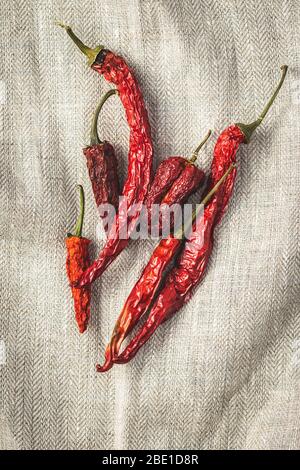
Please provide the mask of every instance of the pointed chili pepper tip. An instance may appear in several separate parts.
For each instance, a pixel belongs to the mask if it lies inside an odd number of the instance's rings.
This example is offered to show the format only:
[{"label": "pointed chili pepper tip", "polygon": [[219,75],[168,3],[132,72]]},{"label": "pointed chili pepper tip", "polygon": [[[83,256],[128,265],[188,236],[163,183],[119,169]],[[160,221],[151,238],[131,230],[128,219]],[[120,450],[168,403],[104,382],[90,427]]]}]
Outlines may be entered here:
[{"label": "pointed chili pepper tip", "polygon": [[98,372],[103,373],[108,371],[112,368],[113,364],[112,362],[107,364],[106,363],[102,366],[98,364],[96,366],[96,372]]},{"label": "pointed chili pepper tip", "polygon": [[61,27],[66,30],[67,33],[83,54],[87,56],[88,60],[88,65],[91,66],[95,61],[97,57],[100,52],[100,51],[105,47],[101,45],[97,46],[93,49],[85,45],[78,37],[73,31],[71,27],[62,22],[58,21],[56,21],[56,25]]},{"label": "pointed chili pepper tip", "polygon": [[106,349],[105,354],[105,361],[103,365],[97,364],[96,367],[97,372],[101,372],[102,373],[107,371],[111,369],[113,365],[112,348],[111,343],[109,343]]},{"label": "pointed chili pepper tip", "polygon": [[265,117],[275,100],[284,82],[287,73],[288,67],[287,65],[284,65],[279,68],[282,70],[282,75],[279,83],[270,99],[260,115],[257,120],[249,124],[237,123],[236,126],[240,128],[245,137],[245,143],[249,143],[250,140],[253,133],[260,124],[261,124]]}]

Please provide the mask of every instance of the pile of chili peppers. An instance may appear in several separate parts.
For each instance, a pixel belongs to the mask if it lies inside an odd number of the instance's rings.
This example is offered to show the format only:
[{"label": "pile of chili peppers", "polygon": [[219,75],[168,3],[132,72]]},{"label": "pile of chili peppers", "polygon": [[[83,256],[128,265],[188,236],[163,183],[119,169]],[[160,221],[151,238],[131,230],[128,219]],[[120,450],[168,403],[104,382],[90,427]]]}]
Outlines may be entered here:
[{"label": "pile of chili peppers", "polygon": [[[68,234],[66,241],[67,251],[67,272],[74,301],[75,315],[80,333],[86,330],[90,316],[91,285],[101,275],[128,244],[133,231],[138,223],[143,204],[146,208],[149,233],[153,228],[150,223],[154,205],[158,205],[159,213],[155,231],[161,238],[143,271],[128,297],[115,325],[111,338],[106,348],[103,365],[97,365],[97,372],[107,372],[113,365],[129,362],[160,325],[172,317],[191,297],[196,287],[203,279],[213,247],[215,229],[225,215],[233,190],[237,171],[236,156],[240,145],[249,143],[254,131],[262,122],[273,103],[285,79],[288,67],[283,65],[281,80],[260,116],[250,124],[237,123],[228,127],[219,135],[214,150],[209,177],[205,179],[205,174],[195,163],[200,150],[210,136],[210,131],[190,157],[170,156],[159,165],[153,177],[152,172],[153,150],[148,114],[139,84],[133,72],[124,59],[101,46],[92,49],[83,44],[70,27],[60,23],[77,46],[88,58],[88,65],[116,87],[104,95],[97,107],[92,121],[90,146],[83,150],[97,208],[107,204],[114,208],[112,223],[109,230],[106,217],[101,213],[107,235],[107,239],[96,260],[90,263],[88,252],[89,240],[82,237],[82,230],[84,211],[84,192],[80,185],[80,211],[73,235]],[[123,106],[130,131],[128,161],[128,175],[121,191],[118,176],[118,161],[113,147],[108,141],[100,141],[97,130],[97,122],[104,103],[111,95],[118,95]],[[200,206],[196,207],[187,225],[175,229],[174,219],[171,219],[170,231],[166,236],[163,231],[164,208],[178,204],[182,206],[201,186],[205,194]],[[122,350],[123,343],[140,321],[143,316],[145,319],[137,332]],[[133,213],[132,207],[138,208]]]}]

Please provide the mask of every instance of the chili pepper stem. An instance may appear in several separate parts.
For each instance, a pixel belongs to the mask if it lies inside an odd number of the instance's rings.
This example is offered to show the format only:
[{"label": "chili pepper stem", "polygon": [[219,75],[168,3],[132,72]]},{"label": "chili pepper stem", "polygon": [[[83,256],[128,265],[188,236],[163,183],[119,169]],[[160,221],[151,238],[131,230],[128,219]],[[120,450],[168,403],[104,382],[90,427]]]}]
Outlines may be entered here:
[{"label": "chili pepper stem", "polygon": [[236,124],[240,129],[242,131],[245,136],[245,143],[249,143],[250,140],[253,133],[256,129],[261,123],[267,114],[269,110],[274,102],[284,82],[287,73],[288,67],[287,65],[283,65],[282,67],[281,65],[282,74],[281,79],[278,85],[270,99],[260,115],[257,120],[249,124],[238,123]]},{"label": "chili pepper stem", "polygon": [[84,218],[85,204],[84,191],[82,186],[78,185],[80,201],[80,205],[79,214],[77,219],[76,224],[73,230],[75,234],[69,233],[68,232],[68,237],[73,236],[77,237],[81,237],[82,235],[83,222]]},{"label": "chili pepper stem", "polygon": [[88,65],[91,65],[90,66],[95,62],[96,58],[99,53],[104,47],[105,46],[100,45],[96,47],[93,49],[85,45],[78,37],[73,31],[71,27],[67,25],[62,22],[57,21],[56,24],[61,27],[65,29],[67,33],[80,50],[83,54],[87,56],[88,60]]},{"label": "chili pepper stem", "polygon": [[90,144],[91,146],[99,144],[103,143],[102,142],[99,137],[97,128],[98,122],[98,118],[101,110],[103,106],[109,97],[113,95],[118,94],[118,91],[115,89],[111,89],[101,97],[101,99],[98,105],[94,114],[92,122],[90,140]]},{"label": "chili pepper stem", "polygon": [[187,161],[190,163],[194,163],[196,160],[198,156],[199,152],[201,149],[205,144],[209,138],[211,134],[211,130],[210,129],[202,142],[201,140],[201,142],[192,154],[191,158]]}]

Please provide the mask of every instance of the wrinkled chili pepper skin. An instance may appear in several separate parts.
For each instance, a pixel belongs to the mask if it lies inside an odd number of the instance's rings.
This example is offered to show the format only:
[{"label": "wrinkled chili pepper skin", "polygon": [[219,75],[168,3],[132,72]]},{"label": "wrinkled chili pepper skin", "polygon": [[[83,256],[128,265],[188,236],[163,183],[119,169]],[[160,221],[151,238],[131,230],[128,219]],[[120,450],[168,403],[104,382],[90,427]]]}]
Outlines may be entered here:
[{"label": "wrinkled chili pepper skin", "polygon": [[151,148],[152,149],[150,126],[147,112],[140,88],[136,79],[132,71],[123,58],[110,51],[103,49],[98,56],[92,67],[96,71],[102,75],[109,82],[114,84],[118,91],[125,110],[127,121],[130,127],[131,131],[137,132],[138,135],[144,133],[146,143],[149,139]]},{"label": "wrinkled chili pepper skin", "polygon": [[[145,201],[148,213],[149,229],[151,226],[151,209],[153,204],[165,205],[166,207],[170,207],[175,204],[182,204],[186,202],[190,195],[194,193],[199,188],[205,177],[205,173],[195,165],[188,162],[188,160],[182,157],[169,157],[160,164],[157,170]],[[161,234],[164,214],[163,207],[162,207],[160,212],[159,221],[159,234]],[[174,218],[174,214],[171,213],[170,228],[173,228]]]},{"label": "wrinkled chili pepper skin", "polygon": [[105,357],[105,362],[103,366],[97,365],[97,372],[104,372],[110,369],[113,364],[113,359],[118,353],[122,343],[137,323],[143,314],[150,306],[166,268],[170,263],[179,250],[182,243],[182,240],[171,235],[166,239],[162,239],[154,251],[140,278],[133,288],[124,306],[115,326],[111,341],[106,348]]},{"label": "wrinkled chili pepper skin", "polygon": [[[92,68],[104,76],[107,81],[115,84],[124,107],[130,130],[128,165],[128,174],[124,186],[122,195],[126,198],[128,209],[134,205],[138,208],[133,216],[127,215],[127,212],[119,210],[111,229],[114,236],[109,235],[106,243],[98,257],[74,285],[80,287],[90,284],[96,280],[128,244],[130,233],[139,217],[143,202],[147,193],[152,174],[152,162],[153,152],[149,120],[142,94],[134,76],[124,59],[106,50],[102,50],[98,56]],[[120,231],[125,222],[129,228],[124,239],[119,237]]]},{"label": "wrinkled chili pepper skin", "polygon": [[175,203],[181,204],[185,202],[191,194],[193,194],[199,187],[203,181],[205,177],[205,173],[200,169],[196,166],[192,164],[187,164],[181,173],[162,200],[162,204],[171,205]]},{"label": "wrinkled chili pepper skin", "polygon": [[[205,179],[205,173],[195,165],[188,163],[185,166],[185,167],[179,176],[173,184],[170,189],[161,201],[161,205],[164,206],[170,207],[175,204],[181,205],[185,203],[192,194],[196,192]],[[164,214],[162,206],[159,222],[160,226],[160,234],[162,229]],[[172,228],[174,224],[174,214],[170,213],[170,227]]]},{"label": "wrinkled chili pepper skin", "polygon": [[186,159],[179,156],[173,156],[175,157],[170,157],[164,160],[159,164],[148,193],[145,202],[147,208],[150,213],[153,204],[159,204],[170,189],[174,183],[180,175],[184,169],[186,165]]},{"label": "wrinkled chili pepper skin", "polygon": [[[231,164],[236,162],[236,155],[239,148],[242,143],[245,143],[245,136],[237,125],[231,125],[221,133],[216,143],[214,150],[214,155],[211,167],[211,188],[215,184],[222,175],[228,169]],[[215,222],[215,224],[219,223],[226,212],[233,189],[236,176],[236,169],[234,169],[228,176],[222,187],[222,193],[219,194],[219,198],[222,198],[222,202],[220,210]]]},{"label": "wrinkled chili pepper skin", "polygon": [[82,150],[86,158],[86,162],[97,208],[101,205],[105,204],[109,204],[113,206],[116,212],[118,211],[119,196],[118,164],[114,149],[112,145],[105,141],[102,143],[87,147]]},{"label": "wrinkled chili pepper skin", "polygon": [[191,297],[193,288],[200,282],[204,275],[213,246],[213,238],[212,233],[214,225],[212,222],[218,210],[218,199],[216,196],[207,206],[204,211],[203,232],[193,231],[190,238],[186,243],[184,249],[177,259],[176,265],[167,276],[164,287],[158,296],[153,306],[147,319],[136,335],[121,354],[114,358],[113,362],[118,364],[129,362],[150,337],[161,323],[168,319],[184,305]]},{"label": "wrinkled chili pepper skin", "polygon": [[[82,273],[90,264],[88,249],[90,242],[87,238],[81,237],[71,236],[65,239],[67,251],[66,268],[69,281],[72,283],[77,280]],[[76,288],[72,287],[72,296],[74,301],[75,317],[80,333],[82,333],[86,330],[90,316],[90,312],[91,290],[90,286],[82,288]]]},{"label": "wrinkled chili pepper skin", "polygon": [[113,146],[109,143],[105,141],[103,143],[87,147],[82,150],[86,158],[86,162],[93,191],[97,208],[102,204],[110,203],[117,211],[119,200],[118,164]]}]

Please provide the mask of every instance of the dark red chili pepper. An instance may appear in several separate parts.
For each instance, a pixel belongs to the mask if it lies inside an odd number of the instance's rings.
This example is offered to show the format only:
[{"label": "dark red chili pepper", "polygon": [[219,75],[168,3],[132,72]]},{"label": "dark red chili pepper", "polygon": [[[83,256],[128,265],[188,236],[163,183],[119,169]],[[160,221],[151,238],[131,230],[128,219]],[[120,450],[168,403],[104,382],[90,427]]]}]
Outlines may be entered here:
[{"label": "dark red chili pepper", "polygon": [[[148,213],[149,228],[151,228],[152,209],[154,204],[161,204],[161,210],[159,216],[159,234],[161,234],[164,214],[164,209],[170,207],[175,204],[181,205],[187,201],[188,197],[198,189],[205,177],[205,173],[194,164],[201,149],[211,135],[211,131],[209,131],[205,138],[193,153],[191,158],[187,159],[182,157],[169,157],[160,164],[157,170],[145,201]],[[172,229],[174,218],[171,213],[170,227]]]},{"label": "dark red chili pepper", "polygon": [[[115,213],[118,210],[119,196],[118,163],[113,146],[107,141],[101,141],[98,134],[97,127],[99,114],[104,104],[109,97],[117,93],[117,91],[113,89],[108,91],[102,98],[95,112],[92,123],[90,145],[82,150],[86,158],[87,166],[97,208],[100,209],[106,204],[110,204],[114,207]],[[105,211],[100,211],[100,215],[103,219],[107,219]],[[103,228],[107,231],[107,225]]]},{"label": "dark red chili pepper", "polygon": [[[82,237],[82,230],[84,214],[84,194],[82,186],[79,186],[80,192],[80,211],[74,231],[74,235],[70,234],[69,233],[65,241],[67,249],[66,267],[68,278],[71,283],[77,280],[84,270],[89,266],[90,260],[89,261],[88,247],[90,243],[89,239]],[[80,333],[82,333],[86,330],[90,315],[90,310],[91,290],[90,285],[82,288],[76,288],[72,287],[72,294],[74,301],[75,317]]]},{"label": "dark red chili pepper", "polygon": [[[194,288],[203,278],[205,270],[209,260],[213,245],[213,237],[214,229],[221,219],[225,211],[232,192],[235,176],[235,171],[226,181],[220,190],[209,203],[204,211],[204,217],[203,234],[194,229],[175,265],[166,278],[165,284],[153,305],[147,320],[125,349],[117,358],[113,356],[113,363],[124,363],[130,361],[151,336],[160,324],[175,314],[191,297]],[[288,68],[284,66],[281,80],[276,90],[263,112],[257,120],[249,125],[239,124],[230,127],[222,132],[216,145],[212,165],[212,184],[219,173],[223,171],[235,162],[236,153],[240,143],[248,143],[254,130],[260,125],[275,99],[283,83]]]},{"label": "dark red chili pepper", "polygon": [[[83,286],[91,283],[96,280],[127,245],[129,241],[130,233],[133,229],[139,217],[143,202],[147,193],[152,174],[152,162],[153,152],[149,120],[142,94],[137,81],[124,59],[105,49],[101,46],[91,49],[84,45],[73,32],[70,27],[60,24],[65,28],[68,34],[80,49],[88,58],[88,62],[94,70],[103,75],[107,81],[115,84],[124,107],[130,130],[130,140],[128,162],[128,173],[122,194],[125,198],[128,210],[121,210],[121,206],[116,217],[105,245],[98,257],[83,274],[76,285]],[[130,211],[131,207],[136,207],[136,211]]]},{"label": "dark red chili pepper", "polygon": [[[154,251],[138,282],[135,285],[128,298],[116,323],[111,340],[106,349],[105,356],[105,362],[103,366],[97,365],[97,371],[104,372],[111,368],[115,359],[118,361],[118,353],[122,343],[129,334],[144,313],[148,310],[161,283],[162,278],[171,262],[178,253],[183,243],[183,232],[181,230],[174,235],[169,235],[167,239],[162,239]],[[205,206],[218,190],[233,168],[232,165],[220,179],[215,186],[207,195],[203,200],[201,204]],[[197,211],[195,212],[194,217],[195,219]]]},{"label": "dark red chili pepper", "polygon": [[155,174],[148,193],[145,202],[146,206],[150,211],[153,204],[159,204],[163,198],[169,190],[174,182],[179,177],[186,165],[187,160],[180,156],[171,156],[164,160],[160,163]]}]

